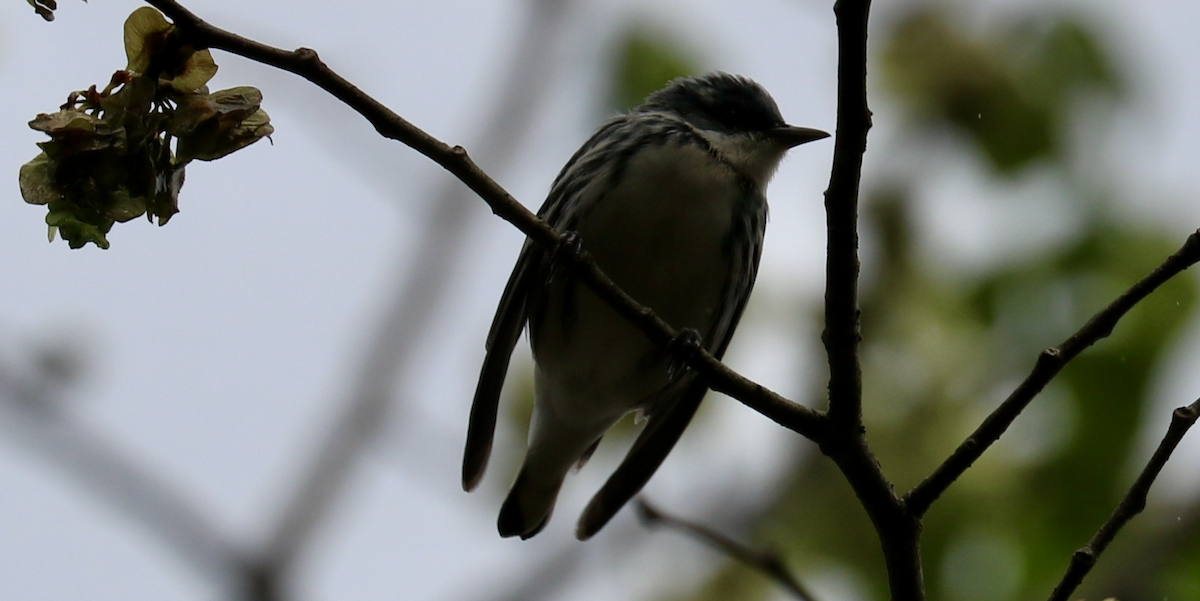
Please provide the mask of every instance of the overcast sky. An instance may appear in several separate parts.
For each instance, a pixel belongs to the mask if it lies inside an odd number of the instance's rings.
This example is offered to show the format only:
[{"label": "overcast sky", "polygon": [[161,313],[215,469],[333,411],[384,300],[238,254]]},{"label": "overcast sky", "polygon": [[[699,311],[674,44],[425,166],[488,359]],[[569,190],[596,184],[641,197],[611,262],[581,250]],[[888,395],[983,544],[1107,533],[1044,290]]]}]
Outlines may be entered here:
[{"label": "overcast sky", "polygon": [[[419,259],[412,254],[434,197],[449,181],[443,170],[400,144],[381,140],[363,120],[306,82],[218,51],[214,88],[259,86],[275,127],[274,144],[260,143],[218,162],[190,164],[178,214],[164,229],[139,220],[114,227],[108,251],[47,243],[43,208],[23,204],[16,186],[17,168],[36,154],[42,135],[27,128],[28,120],[61,104],[69,91],[103,83],[125,63],[120,24],[139,3],[125,0],[62,1],[55,23],[44,23],[20,0],[0,2],[0,168],[0,268],[0,357],[5,367],[27,368],[31,351],[70,344],[83,362],[83,379],[65,393],[72,419],[109,440],[190,498],[234,544],[255,549],[353,380],[397,277]],[[494,466],[480,494],[465,495],[458,484],[461,441],[486,329],[522,237],[476,203],[448,295],[428,325],[423,350],[395,391],[406,409],[392,417],[315,544],[297,584],[301,599],[485,599],[498,594],[495,586],[573,548],[631,575],[630,563],[668,549],[682,574],[697,573],[711,558],[683,543],[650,536],[633,557],[569,542],[571,523],[600,476],[584,473],[567,492],[548,532],[529,542],[502,541],[494,534],[494,512],[512,466]],[[825,2],[765,0],[719,2],[579,0],[569,14],[527,137],[506,152],[510,166],[492,174],[526,205],[537,207],[557,170],[603,117],[604,54],[622,25],[636,18],[661,24],[710,67],[749,75],[770,89],[790,123],[834,130],[835,39],[832,15]],[[275,46],[316,48],[329,65],[413,123],[445,141],[473,148],[476,132],[499,93],[528,3],[515,0],[363,3],[193,0],[185,5],[214,24]],[[0,599],[191,600],[222,598],[223,593],[136,522],[96,499],[8,427],[0,435]],[[1123,168],[1123,179],[1110,183],[1136,202],[1121,210],[1183,237],[1200,225],[1200,60],[1200,11],[1193,0],[1079,2],[1058,2],[1088,12],[1107,30],[1136,91],[1096,155]],[[733,347],[730,360],[747,375],[790,395],[808,389],[793,373],[810,351],[791,342],[797,330],[772,335],[772,320],[794,309],[786,298],[820,296],[824,242],[821,200],[833,144],[813,144],[788,157],[771,188],[772,218],[760,281],[757,318],[744,326],[767,337],[759,349]],[[1016,214],[990,214],[979,204],[941,201],[985,188],[968,169],[928,183],[931,247],[966,265],[985,261],[1033,226]],[[715,409],[724,425],[683,441],[726,483],[741,477],[747,487],[766,485],[768,459],[789,441],[765,420],[725,402]],[[1200,335],[1188,335],[1159,384],[1164,405],[1179,405],[1199,392]],[[649,490],[686,508],[702,510],[684,466],[668,464]],[[609,598],[662,585],[630,578],[600,583],[572,598]],[[705,436],[737,436],[734,456],[694,443]],[[888,149],[893,127],[877,116],[871,149]],[[975,18],[992,18],[1016,5],[998,0]],[[639,537],[624,511],[611,530]],[[832,574],[825,590],[853,594]],[[896,7],[880,1],[876,15],[881,24]]]}]

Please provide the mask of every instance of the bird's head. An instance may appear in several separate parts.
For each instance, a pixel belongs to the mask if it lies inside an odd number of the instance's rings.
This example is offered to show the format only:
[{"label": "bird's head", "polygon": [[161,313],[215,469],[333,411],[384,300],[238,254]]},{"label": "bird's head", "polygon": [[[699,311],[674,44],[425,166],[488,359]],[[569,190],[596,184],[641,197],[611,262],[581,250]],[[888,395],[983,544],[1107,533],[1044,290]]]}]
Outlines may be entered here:
[{"label": "bird's head", "polygon": [[787,150],[798,145],[828,137],[828,133],[819,130],[788,125],[784,120],[775,101],[761,85],[745,77],[721,72],[715,72],[701,76],[676,79],[663,89],[650,95],[644,104],[636,108],[636,112],[660,112],[675,115],[696,129],[737,168],[763,187]]}]

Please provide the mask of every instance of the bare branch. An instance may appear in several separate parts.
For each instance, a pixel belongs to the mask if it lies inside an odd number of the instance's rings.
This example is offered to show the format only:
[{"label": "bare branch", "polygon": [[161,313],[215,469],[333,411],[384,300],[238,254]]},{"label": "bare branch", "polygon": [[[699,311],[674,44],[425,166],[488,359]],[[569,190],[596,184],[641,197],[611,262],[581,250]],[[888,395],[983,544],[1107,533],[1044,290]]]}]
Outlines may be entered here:
[{"label": "bare branch", "polygon": [[[412,255],[420,258],[395,282],[388,308],[375,328],[363,355],[361,370],[347,399],[337,403],[345,409],[332,423],[294,494],[290,498],[266,543],[265,560],[278,574],[288,571],[345,486],[358,456],[386,421],[396,380],[420,349],[419,345],[432,322],[430,315],[438,308],[451,272],[468,247],[458,242],[465,236],[472,217],[470,200],[461,186],[449,184],[432,200],[433,212]],[[548,77],[548,65],[570,0],[531,0],[527,20],[517,37],[522,42],[510,62],[509,71],[502,81],[508,82],[495,108],[479,132],[480,152],[493,165],[504,163],[512,148],[523,136]]]},{"label": "bare branch", "polygon": [[916,516],[922,516],[937,498],[997,440],[1038,393],[1072,360],[1084,350],[1110,334],[1120,319],[1147,296],[1163,284],[1200,260],[1200,231],[1192,234],[1178,251],[1093,317],[1074,334],[1056,348],[1047,349],[1041,353],[1031,373],[932,474],[907,494],[905,498],[909,511]]},{"label": "bare branch", "polygon": [[1075,551],[1065,574],[1050,596],[1048,601],[1067,601],[1093,567],[1101,555],[1123,526],[1145,509],[1149,490],[1160,472],[1184,436],[1200,415],[1200,398],[1190,405],[1174,410],[1167,432],[1145,467],[1108,519],[1084,547]]},{"label": "bare branch", "polygon": [[862,377],[858,351],[861,338],[857,287],[860,263],[858,255],[858,199],[863,159],[872,118],[867,102],[866,73],[869,0],[838,0],[834,6],[838,32],[838,119],[830,186],[826,193],[827,231],[827,252],[824,343],[830,368],[828,417],[831,430],[820,444],[822,452],[833,460],[849,482],[876,529],[883,548],[892,600],[917,601],[925,599],[919,550],[920,524],[918,518],[907,512],[867,444],[862,423]]},{"label": "bare branch", "polygon": [[[325,90],[364,116],[382,136],[404,143],[449,171],[488,204],[494,213],[515,226],[536,243],[551,251],[559,247],[561,235],[522,205],[475,164],[461,146],[449,146],[405,120],[334,72],[319,59],[315,51],[304,48],[288,51],[264,45],[210,25],[172,0],[146,0],[173,20],[190,42],[197,47],[219,49],[299,75]],[[722,364],[702,349],[688,349],[676,344],[673,352],[704,377],[711,388],[733,397],[778,423],[809,438],[819,439],[824,422],[822,413],[793,402],[745,378]],[[587,253],[578,256],[580,278],[621,315],[636,325],[656,344],[666,348],[679,334],[650,310],[619,289],[596,265]]]},{"label": "bare branch", "polygon": [[665,526],[687,534],[774,580],[802,601],[816,601],[816,597],[812,595],[790,571],[777,551],[773,549],[755,549],[712,529],[663,512],[643,497],[639,497],[635,500],[639,518],[649,527]]},{"label": "bare branch", "polygon": [[857,430],[861,424],[861,369],[857,350],[861,339],[857,288],[860,264],[858,253],[858,202],[863,156],[871,123],[866,87],[866,37],[870,0],[839,0],[833,9],[837,18],[839,50],[836,141],[829,188],[826,193],[827,235],[825,326],[822,336],[830,368],[829,393],[829,416],[838,426],[848,430]]}]

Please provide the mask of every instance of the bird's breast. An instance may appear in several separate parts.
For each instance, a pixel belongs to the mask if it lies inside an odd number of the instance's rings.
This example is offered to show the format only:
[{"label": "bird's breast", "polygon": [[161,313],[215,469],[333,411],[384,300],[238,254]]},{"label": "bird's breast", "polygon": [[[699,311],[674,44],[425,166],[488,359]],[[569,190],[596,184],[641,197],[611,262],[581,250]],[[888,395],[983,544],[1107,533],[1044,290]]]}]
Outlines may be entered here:
[{"label": "bird's breast", "polygon": [[[728,242],[736,211],[745,193],[734,173],[699,145],[669,145],[642,149],[606,180],[598,178],[583,193],[595,195],[591,204],[574,223],[585,247],[608,276],[632,297],[653,310],[676,329],[693,328],[707,338],[726,295],[732,259]],[[532,332],[535,357],[547,385],[562,389],[556,396],[595,397],[595,402],[612,403],[623,412],[669,382],[665,362],[644,335],[580,284],[561,278],[547,286],[541,326]]]},{"label": "bird's breast", "polygon": [[610,183],[611,192],[598,199],[577,226],[584,244],[614,281],[639,301],[650,306],[675,327],[701,327],[700,318],[713,308],[724,285],[730,260],[724,248],[741,191],[734,173],[699,145],[678,145],[653,146],[632,156]]}]

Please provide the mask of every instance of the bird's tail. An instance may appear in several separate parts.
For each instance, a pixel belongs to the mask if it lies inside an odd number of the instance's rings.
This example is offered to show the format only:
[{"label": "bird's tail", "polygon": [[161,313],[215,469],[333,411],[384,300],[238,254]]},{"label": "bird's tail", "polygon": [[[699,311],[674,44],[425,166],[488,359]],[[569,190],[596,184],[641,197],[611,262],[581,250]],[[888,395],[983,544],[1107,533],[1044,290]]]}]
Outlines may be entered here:
[{"label": "bird's tail", "polygon": [[498,530],[502,537],[519,536],[523,539],[528,539],[542,530],[550,518],[560,489],[571,465],[569,461],[560,470],[558,465],[546,465],[537,461],[537,457],[531,453],[525,460],[514,484],[501,508],[498,521]]}]

